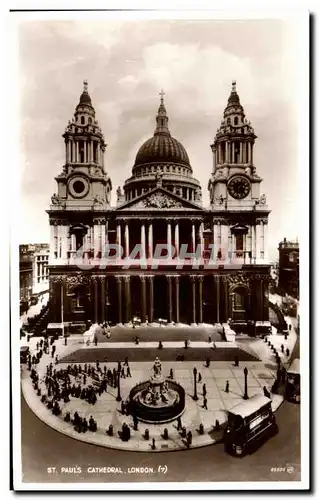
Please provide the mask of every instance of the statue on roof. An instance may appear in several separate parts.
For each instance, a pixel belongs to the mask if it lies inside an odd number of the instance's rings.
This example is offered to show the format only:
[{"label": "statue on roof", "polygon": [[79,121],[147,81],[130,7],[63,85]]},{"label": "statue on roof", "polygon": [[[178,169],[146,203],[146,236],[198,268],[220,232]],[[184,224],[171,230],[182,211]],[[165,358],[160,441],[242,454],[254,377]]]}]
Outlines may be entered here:
[{"label": "statue on roof", "polygon": [[162,187],[162,180],[163,174],[159,171],[158,170],[155,176],[156,184],[157,187]]},{"label": "statue on roof", "polygon": [[119,186],[116,191],[117,197],[117,202],[118,202],[122,201],[123,194],[122,193],[121,187]]}]

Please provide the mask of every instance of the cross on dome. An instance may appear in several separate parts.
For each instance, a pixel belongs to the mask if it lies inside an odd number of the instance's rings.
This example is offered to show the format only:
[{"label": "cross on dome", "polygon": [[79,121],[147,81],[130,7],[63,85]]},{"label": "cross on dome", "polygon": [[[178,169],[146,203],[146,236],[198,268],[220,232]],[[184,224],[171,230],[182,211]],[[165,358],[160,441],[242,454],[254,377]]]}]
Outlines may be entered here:
[{"label": "cross on dome", "polygon": [[163,101],[165,93],[163,90],[163,88],[159,94],[161,97],[161,102],[163,105]]},{"label": "cross on dome", "polygon": [[233,80],[232,83],[232,92],[236,92],[236,80]]},{"label": "cross on dome", "polygon": [[86,78],[83,82],[84,88],[84,92],[87,92],[88,90],[88,82]]}]

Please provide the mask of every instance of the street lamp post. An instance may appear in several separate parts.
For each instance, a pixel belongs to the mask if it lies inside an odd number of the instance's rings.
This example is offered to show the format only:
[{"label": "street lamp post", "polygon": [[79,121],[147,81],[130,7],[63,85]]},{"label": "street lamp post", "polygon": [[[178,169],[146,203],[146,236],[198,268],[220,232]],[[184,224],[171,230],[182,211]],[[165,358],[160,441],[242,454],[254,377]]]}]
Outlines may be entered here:
[{"label": "street lamp post", "polygon": [[246,366],[244,369],[244,374],[245,378],[244,383],[245,381],[244,390],[244,394],[243,399],[247,400],[248,399],[249,399],[248,395],[247,386],[247,382],[248,370]]},{"label": "street lamp post", "polygon": [[120,372],[121,374],[120,370],[118,370],[117,375],[118,376],[117,383],[117,394],[116,401],[119,402],[122,400],[122,399],[120,391]]},{"label": "street lamp post", "polygon": [[196,402],[198,400],[197,391],[197,370],[195,366],[193,370],[194,380],[194,394],[193,398]]}]

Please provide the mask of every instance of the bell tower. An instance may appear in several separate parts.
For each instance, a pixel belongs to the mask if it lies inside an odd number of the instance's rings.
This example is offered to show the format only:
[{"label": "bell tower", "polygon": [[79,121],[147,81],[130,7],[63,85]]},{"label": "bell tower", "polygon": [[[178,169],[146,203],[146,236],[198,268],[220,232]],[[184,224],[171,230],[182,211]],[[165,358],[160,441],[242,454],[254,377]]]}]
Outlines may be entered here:
[{"label": "bell tower", "polygon": [[62,173],[55,178],[58,185],[58,193],[53,196],[52,201],[52,205],[62,204],[65,209],[71,210],[75,209],[80,210],[92,208],[92,204],[98,205],[100,209],[105,209],[109,206],[112,186],[111,181],[104,169],[104,155],[106,148],[103,134],[97,121],[95,115],[95,110],[92,104],[88,89],[87,81],[85,79],[84,84],[84,88],[72,119],[68,124],[63,135],[65,143],[65,162]]},{"label": "bell tower", "polygon": [[215,233],[214,240],[217,254],[221,253],[231,262],[240,258],[245,263],[266,263],[267,257],[267,228],[269,211],[266,204],[266,196],[260,193],[262,178],[257,174],[254,162],[254,151],[255,141],[257,137],[251,124],[247,119],[236,88],[236,82],[233,81],[230,95],[224,111],[220,127],[218,129],[211,147],[213,155],[213,170],[208,185],[210,196],[210,207],[215,216],[219,215],[219,227],[214,228]]},{"label": "bell tower", "polygon": [[101,129],[96,118],[94,109],[88,90],[88,84],[85,79],[83,90],[71,121],[69,121],[63,136],[65,144],[65,161],[62,171],[55,179],[57,183],[57,192],[52,196],[49,213],[51,230],[50,265],[72,265],[78,251],[82,251],[83,259],[100,256],[104,244],[107,238],[107,229],[105,221],[105,213],[110,210],[110,200],[112,185],[111,181],[105,170],[104,163],[104,154],[107,146]]}]

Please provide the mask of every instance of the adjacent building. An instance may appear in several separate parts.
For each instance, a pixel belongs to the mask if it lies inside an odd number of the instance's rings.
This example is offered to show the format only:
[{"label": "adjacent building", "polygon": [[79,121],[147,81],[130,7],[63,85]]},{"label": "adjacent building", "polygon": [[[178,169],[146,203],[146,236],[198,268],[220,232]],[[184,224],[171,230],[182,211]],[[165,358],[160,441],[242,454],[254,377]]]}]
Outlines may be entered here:
[{"label": "adjacent building", "polygon": [[57,191],[52,197],[48,212],[51,234],[49,269],[50,295],[50,322],[67,322],[77,326],[84,325],[88,319],[95,322],[109,321],[119,324],[129,324],[135,316],[144,324],[166,319],[169,324],[187,323],[195,325],[203,323],[222,323],[231,319],[240,331],[253,323],[268,320],[268,286],[270,270],[267,254],[268,209],[265,195],[261,193],[261,180],[254,162],[255,131],[247,119],[234,82],[218,129],[212,144],[213,170],[207,166],[207,177],[210,203],[207,207],[203,207],[201,185],[194,175],[193,165],[184,146],[170,134],[169,121],[162,91],[155,121],[155,130],[152,136],[141,146],[132,162],[132,170],[123,187],[117,189],[117,204],[111,207],[112,182],[106,170],[104,157],[107,146],[88,91],[86,81],[72,120],[68,124],[63,135],[65,146],[65,160],[61,173],[56,177]]},{"label": "adjacent building", "polygon": [[295,298],[299,298],[299,245],[298,241],[288,241],[285,237],[284,240],[279,243],[278,252],[279,250],[279,281],[278,285],[281,292],[290,295]]},{"label": "adjacent building", "polygon": [[49,258],[49,244],[45,243],[39,244],[24,244],[19,246],[19,263],[20,285],[20,301],[26,303],[30,301],[31,296],[48,290],[49,288],[49,272],[48,268]]}]

